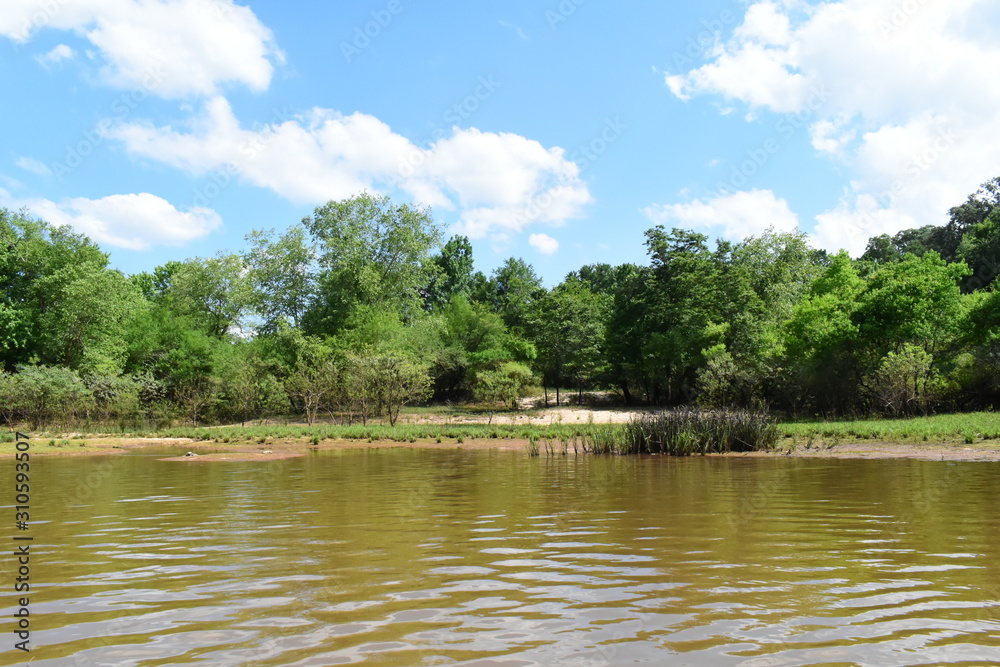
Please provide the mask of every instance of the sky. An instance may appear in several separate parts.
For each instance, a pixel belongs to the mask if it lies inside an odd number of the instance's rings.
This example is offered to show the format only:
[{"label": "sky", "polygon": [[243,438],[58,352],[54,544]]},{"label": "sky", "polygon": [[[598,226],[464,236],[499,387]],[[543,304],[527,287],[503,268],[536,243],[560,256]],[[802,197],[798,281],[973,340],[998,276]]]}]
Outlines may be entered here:
[{"label": "sky", "polygon": [[767,231],[803,231],[815,247],[861,254],[870,236],[947,221],[947,211],[1000,172],[1000,3],[984,0],[847,0],[823,2],[792,0],[627,1],[569,0],[339,0],[4,0],[0,26],[0,76],[7,97],[0,110],[0,205],[85,233],[110,254],[112,265],[130,274],[176,260],[242,250],[251,229],[285,230],[324,203],[367,191],[429,208],[445,234],[471,237],[477,268],[488,273],[512,256],[526,259],[549,286],[586,263],[647,263],[643,232],[657,224],[736,241]]}]

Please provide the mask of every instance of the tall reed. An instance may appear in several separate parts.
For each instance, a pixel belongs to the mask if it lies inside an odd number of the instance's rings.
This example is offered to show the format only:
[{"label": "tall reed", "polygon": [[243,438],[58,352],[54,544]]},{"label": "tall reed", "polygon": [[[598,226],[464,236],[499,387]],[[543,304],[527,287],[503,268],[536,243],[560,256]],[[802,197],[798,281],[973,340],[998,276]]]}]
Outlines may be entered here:
[{"label": "tall reed", "polygon": [[729,409],[719,410],[703,410],[688,408],[679,408],[636,417],[626,424],[594,429],[585,439],[584,451],[601,454],[664,454],[678,456],[698,454],[759,451],[772,449],[777,443],[780,431],[768,413],[762,411]]}]

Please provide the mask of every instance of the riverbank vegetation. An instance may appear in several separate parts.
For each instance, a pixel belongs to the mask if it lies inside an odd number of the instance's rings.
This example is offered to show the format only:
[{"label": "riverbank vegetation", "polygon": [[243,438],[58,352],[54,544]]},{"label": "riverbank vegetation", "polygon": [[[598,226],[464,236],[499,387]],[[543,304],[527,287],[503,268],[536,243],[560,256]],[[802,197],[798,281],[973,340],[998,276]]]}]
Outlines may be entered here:
[{"label": "riverbank vegetation", "polygon": [[[949,212],[949,223],[874,237],[860,259],[811,248],[804,234],[769,231],[738,243],[709,240],[695,231],[654,227],[645,233],[648,264],[584,265],[549,290],[525,260],[511,257],[489,275],[475,270],[469,239],[456,235],[445,241],[429,210],[366,194],[317,208],[313,215],[281,232],[262,230],[251,233],[243,250],[164,264],[130,277],[110,268],[107,254],[87,238],[19,212],[0,210],[0,420],[12,428],[157,431],[210,425],[302,420],[313,429],[395,427],[405,405],[475,403],[488,413],[516,409],[522,396],[536,390],[548,404],[563,404],[566,386],[579,396],[594,388],[613,392],[624,406],[737,410],[763,404],[788,419],[894,418],[989,409],[1000,400],[1000,297],[992,287],[1000,264],[1000,179],[994,179]],[[892,428],[856,422],[843,433],[893,433]],[[833,428],[806,424],[783,429],[795,437]],[[973,438],[998,431],[966,425],[961,430]],[[642,447],[662,447],[638,436],[628,436]]]},{"label": "riverbank vegetation", "polygon": [[679,456],[766,451],[773,450],[778,441],[779,431],[772,418],[765,412],[758,410],[702,410],[681,408],[640,415],[624,424],[610,425],[595,429],[585,440],[585,451],[598,454],[662,454]]}]

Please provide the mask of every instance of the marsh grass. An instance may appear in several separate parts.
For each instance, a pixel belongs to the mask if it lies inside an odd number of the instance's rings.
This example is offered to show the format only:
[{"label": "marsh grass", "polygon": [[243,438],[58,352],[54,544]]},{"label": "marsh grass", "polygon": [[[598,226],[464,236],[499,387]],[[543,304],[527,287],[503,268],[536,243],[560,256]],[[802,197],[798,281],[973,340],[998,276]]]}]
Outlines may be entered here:
[{"label": "marsh grass", "polygon": [[746,410],[702,410],[681,408],[638,416],[626,424],[596,428],[584,441],[584,451],[599,454],[662,454],[678,456],[701,454],[760,451],[774,449],[780,433],[773,419],[766,412]]},{"label": "marsh grass", "polygon": [[779,425],[781,435],[786,438],[811,440],[838,438],[844,441],[871,440],[879,442],[964,442],[969,445],[979,440],[1000,440],[1000,413],[989,412],[938,415],[901,419],[849,420],[840,421],[784,423]]}]

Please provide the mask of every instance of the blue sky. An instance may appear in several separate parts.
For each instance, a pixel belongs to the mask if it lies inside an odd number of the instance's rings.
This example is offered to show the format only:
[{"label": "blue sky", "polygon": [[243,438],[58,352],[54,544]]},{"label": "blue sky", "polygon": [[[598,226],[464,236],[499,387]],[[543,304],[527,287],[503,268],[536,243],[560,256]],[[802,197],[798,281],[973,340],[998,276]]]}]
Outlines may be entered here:
[{"label": "blue sky", "polygon": [[478,267],[488,273],[510,255],[526,258],[550,286],[584,263],[646,262],[642,232],[658,223],[736,240],[768,230],[802,229],[817,247],[861,253],[869,236],[947,220],[947,210],[1000,172],[999,8],[985,0],[908,0],[647,2],[378,0],[372,2],[184,0],[6,0],[0,20],[0,76],[9,96],[1,111],[0,204],[85,232],[111,254],[113,264],[127,272],[148,270],[168,260],[240,250],[250,229],[285,229],[324,202],[366,190],[429,206],[445,231],[472,237]]}]

